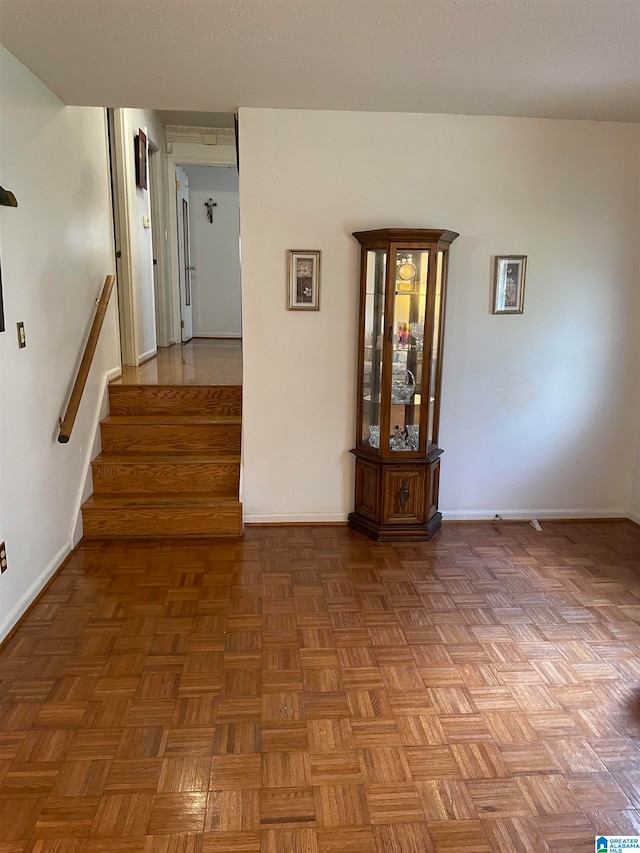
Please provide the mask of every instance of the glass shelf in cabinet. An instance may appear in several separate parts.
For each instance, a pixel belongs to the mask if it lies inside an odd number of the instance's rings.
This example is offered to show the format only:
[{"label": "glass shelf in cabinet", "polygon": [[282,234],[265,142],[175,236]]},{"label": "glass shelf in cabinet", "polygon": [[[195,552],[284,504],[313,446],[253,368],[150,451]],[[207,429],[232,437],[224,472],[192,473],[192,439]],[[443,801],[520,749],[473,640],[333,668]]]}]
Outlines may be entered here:
[{"label": "glass shelf in cabinet", "polygon": [[414,394],[410,401],[405,403],[394,403],[392,400],[392,408],[402,407],[407,408],[411,408],[415,406],[420,406],[422,399],[421,394],[417,393],[418,394]]}]

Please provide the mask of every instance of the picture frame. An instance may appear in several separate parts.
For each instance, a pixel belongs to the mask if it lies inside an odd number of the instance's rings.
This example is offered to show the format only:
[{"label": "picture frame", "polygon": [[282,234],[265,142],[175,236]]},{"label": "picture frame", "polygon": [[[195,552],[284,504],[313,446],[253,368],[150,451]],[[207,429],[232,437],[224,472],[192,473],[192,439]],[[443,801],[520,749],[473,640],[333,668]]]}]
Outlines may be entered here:
[{"label": "picture frame", "polygon": [[145,190],[148,188],[147,173],[147,138],[145,132],[140,128],[135,138],[135,164],[136,186]]},{"label": "picture frame", "polygon": [[320,264],[320,250],[290,250],[288,254],[289,260],[288,266],[287,305],[288,310],[319,310]]},{"label": "picture frame", "polygon": [[504,255],[495,257],[492,303],[492,314],[522,314],[524,310],[524,301],[527,255]]}]

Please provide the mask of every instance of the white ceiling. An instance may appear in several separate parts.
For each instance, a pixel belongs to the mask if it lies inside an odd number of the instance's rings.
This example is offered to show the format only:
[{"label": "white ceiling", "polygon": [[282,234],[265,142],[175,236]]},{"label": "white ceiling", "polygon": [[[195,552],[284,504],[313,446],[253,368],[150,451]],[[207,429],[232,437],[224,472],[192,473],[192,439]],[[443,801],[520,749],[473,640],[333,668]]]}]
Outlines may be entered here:
[{"label": "white ceiling", "polygon": [[287,108],[428,112],[640,121],[640,0],[170,0],[0,0],[0,38],[7,48],[66,103],[230,113],[240,106]]}]

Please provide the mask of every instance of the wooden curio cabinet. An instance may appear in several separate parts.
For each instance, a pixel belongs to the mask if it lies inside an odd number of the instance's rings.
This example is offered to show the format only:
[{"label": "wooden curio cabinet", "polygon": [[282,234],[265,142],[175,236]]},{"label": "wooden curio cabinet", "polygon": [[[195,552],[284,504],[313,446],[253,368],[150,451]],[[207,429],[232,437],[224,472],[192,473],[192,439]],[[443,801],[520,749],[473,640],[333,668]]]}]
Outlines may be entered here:
[{"label": "wooden curio cabinet", "polygon": [[441,450],[438,444],[443,331],[449,247],[458,234],[449,230],[383,229],[353,233],[361,245],[361,268],[356,448],[355,509],[349,516],[349,525],[374,539],[389,541],[430,539],[440,527],[442,517],[438,510],[439,472]]}]

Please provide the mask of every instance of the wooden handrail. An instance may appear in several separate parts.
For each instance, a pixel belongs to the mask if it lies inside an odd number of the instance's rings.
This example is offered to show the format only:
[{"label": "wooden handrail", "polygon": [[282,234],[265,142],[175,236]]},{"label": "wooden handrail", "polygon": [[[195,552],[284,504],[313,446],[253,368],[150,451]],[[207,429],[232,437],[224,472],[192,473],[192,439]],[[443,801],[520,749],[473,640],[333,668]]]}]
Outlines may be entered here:
[{"label": "wooden handrail", "polygon": [[115,280],[115,275],[108,275],[105,280],[100,298],[96,302],[97,308],[89,335],[64,417],[60,419],[60,428],[58,438],[58,443],[68,443],[70,438],[99,338],[104,319]]}]

